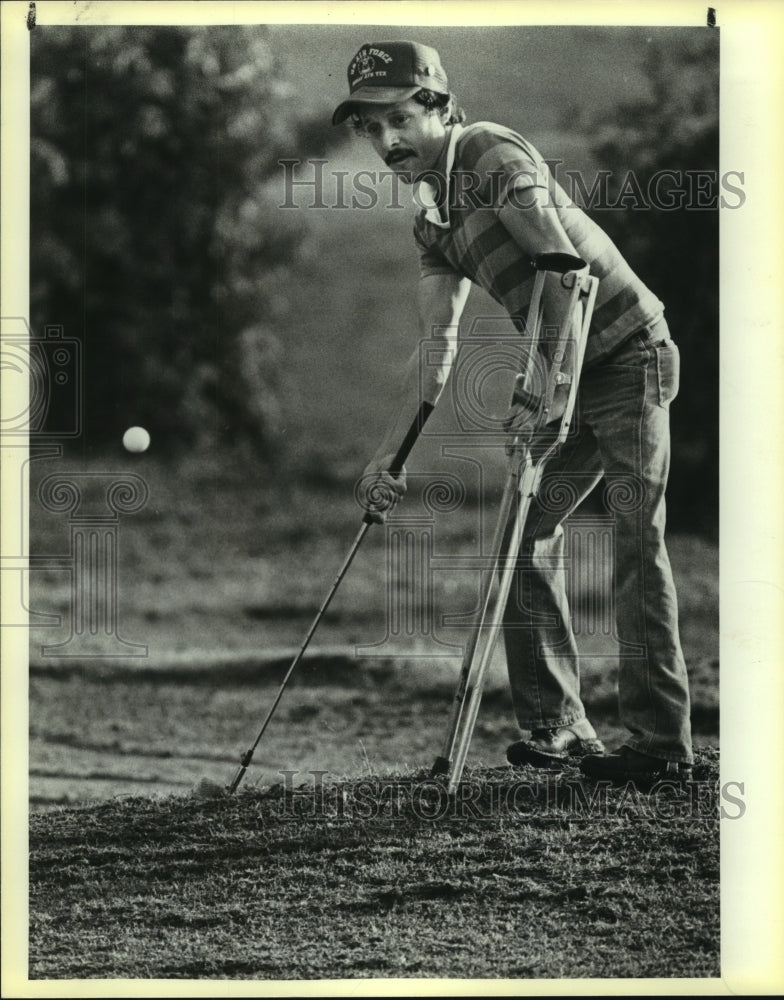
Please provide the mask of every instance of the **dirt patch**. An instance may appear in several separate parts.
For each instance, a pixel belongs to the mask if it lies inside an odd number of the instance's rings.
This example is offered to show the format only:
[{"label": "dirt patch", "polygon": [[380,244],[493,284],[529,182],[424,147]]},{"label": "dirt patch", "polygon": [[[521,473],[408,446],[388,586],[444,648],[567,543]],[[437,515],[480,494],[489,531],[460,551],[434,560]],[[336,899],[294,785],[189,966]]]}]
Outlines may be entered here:
[{"label": "dirt patch", "polygon": [[[32,668],[30,686],[30,792],[32,809],[39,809],[125,795],[171,795],[188,789],[203,776],[224,785],[232,779],[240,757],[255,738],[277,692],[287,661],[276,655],[266,660],[184,664],[179,661],[133,668]],[[333,779],[388,772],[414,772],[433,763],[445,738],[456,675],[454,663],[430,664],[426,672],[417,661],[359,661],[335,650],[323,656],[316,652],[291,679],[244,780],[253,785],[279,782],[282,771],[326,771]],[[506,679],[499,669],[488,681],[470,751],[469,766],[504,766],[506,746],[519,737]],[[613,685],[599,678],[594,685],[586,683],[584,694],[591,718],[608,746],[621,742],[625,731],[618,725]],[[695,733],[697,746],[717,743],[719,714],[706,702],[698,702],[702,723]]]}]

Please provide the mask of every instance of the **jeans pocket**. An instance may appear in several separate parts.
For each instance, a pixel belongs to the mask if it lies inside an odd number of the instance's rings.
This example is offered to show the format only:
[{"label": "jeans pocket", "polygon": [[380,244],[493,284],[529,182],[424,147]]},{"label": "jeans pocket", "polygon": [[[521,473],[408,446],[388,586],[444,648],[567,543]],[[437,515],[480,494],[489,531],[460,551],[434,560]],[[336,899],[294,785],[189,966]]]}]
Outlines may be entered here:
[{"label": "jeans pocket", "polygon": [[602,360],[606,364],[625,367],[635,367],[646,366],[649,362],[650,356],[648,343],[645,333],[638,332],[628,338],[624,341]]},{"label": "jeans pocket", "polygon": [[680,355],[678,347],[671,338],[653,345],[656,353],[658,386],[658,405],[666,409],[677,395],[679,389],[680,375]]}]

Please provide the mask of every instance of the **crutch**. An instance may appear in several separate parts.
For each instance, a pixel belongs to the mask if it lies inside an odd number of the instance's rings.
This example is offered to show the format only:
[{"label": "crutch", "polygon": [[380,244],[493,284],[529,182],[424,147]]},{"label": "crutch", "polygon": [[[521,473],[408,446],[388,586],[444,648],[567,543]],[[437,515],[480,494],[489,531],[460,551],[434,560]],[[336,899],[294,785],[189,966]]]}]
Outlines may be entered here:
[{"label": "crutch", "polygon": [[[599,280],[587,274],[577,274],[587,266],[581,258],[556,253],[538,255],[532,262],[536,273],[527,322],[532,357],[541,338],[543,313],[542,294],[547,272],[556,273],[571,291],[567,314],[571,318],[573,354],[572,375],[562,372],[567,339],[560,341],[547,372],[541,406],[530,447],[516,439],[511,450],[507,479],[502,496],[492,548],[492,571],[483,578],[479,605],[464,654],[444,746],[431,771],[431,776],[449,774],[448,790],[453,793],[461,778],[480,703],[484,679],[500,629],[530,503],[538,491],[546,461],[566,438],[574,407],[579,377]],[[477,649],[487,614],[508,522],[513,509],[515,496],[518,497],[516,515],[498,587],[494,612],[479,657]],[[569,385],[567,398],[555,433],[537,441],[537,433],[548,424],[557,386]],[[512,402],[529,402],[522,387],[523,377],[518,375]]]}]

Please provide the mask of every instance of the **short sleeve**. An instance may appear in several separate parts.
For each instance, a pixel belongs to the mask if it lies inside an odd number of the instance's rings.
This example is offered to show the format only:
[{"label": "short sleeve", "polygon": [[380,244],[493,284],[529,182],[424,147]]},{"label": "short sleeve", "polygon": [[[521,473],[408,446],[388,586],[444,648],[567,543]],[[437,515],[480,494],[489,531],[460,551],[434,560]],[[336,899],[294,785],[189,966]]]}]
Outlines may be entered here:
[{"label": "short sleeve", "polygon": [[499,193],[498,207],[500,208],[507,200],[511,191],[515,190],[519,191],[531,188],[548,188],[548,178],[546,165],[528,152],[509,144],[511,148],[501,170],[501,182],[498,189]]},{"label": "short sleeve", "polygon": [[420,278],[443,274],[455,274],[455,270],[440,249],[436,246],[428,247],[424,244],[415,224],[414,229],[414,239],[419,256]]},{"label": "short sleeve", "polygon": [[[507,200],[511,191],[532,188],[548,189],[550,184],[550,171],[538,151],[522,136],[504,127],[488,123],[479,123],[467,129],[459,144],[460,169],[472,175],[470,181],[480,193],[481,203],[500,209]],[[464,185],[468,188],[469,181],[465,180]]]}]

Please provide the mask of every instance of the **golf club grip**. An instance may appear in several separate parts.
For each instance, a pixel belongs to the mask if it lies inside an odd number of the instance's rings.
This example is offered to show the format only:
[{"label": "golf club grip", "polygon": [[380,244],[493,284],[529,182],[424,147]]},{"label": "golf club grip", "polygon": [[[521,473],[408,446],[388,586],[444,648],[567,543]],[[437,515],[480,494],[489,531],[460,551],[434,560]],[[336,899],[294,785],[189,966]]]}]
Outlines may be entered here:
[{"label": "golf club grip", "polygon": [[[408,430],[388,469],[389,474],[396,478],[400,475],[406,460],[428,418],[434,409],[434,405],[428,402],[422,402],[415,418]],[[364,516],[363,521],[366,525],[374,523],[374,518],[369,511]]]},{"label": "golf club grip", "polygon": [[392,476],[397,477],[401,472],[405,462],[425,423],[434,409],[433,403],[421,402],[418,412],[396,454],[388,470]]}]

